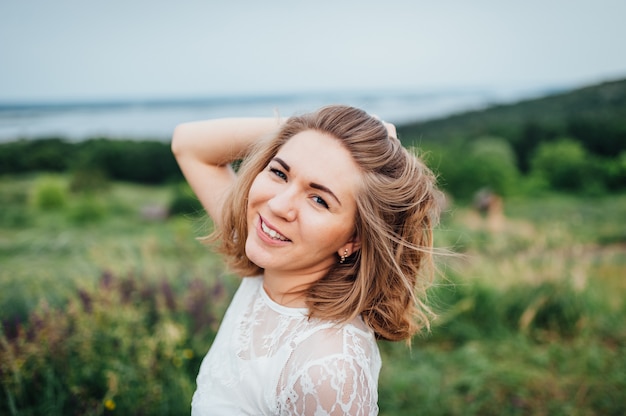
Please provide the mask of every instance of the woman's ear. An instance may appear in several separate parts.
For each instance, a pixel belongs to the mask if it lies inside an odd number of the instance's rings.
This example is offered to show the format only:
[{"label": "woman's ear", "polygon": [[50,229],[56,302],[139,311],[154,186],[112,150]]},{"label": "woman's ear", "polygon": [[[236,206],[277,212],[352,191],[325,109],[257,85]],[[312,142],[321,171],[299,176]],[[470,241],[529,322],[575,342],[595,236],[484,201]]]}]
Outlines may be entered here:
[{"label": "woman's ear", "polygon": [[358,237],[354,237],[354,238],[343,245],[338,251],[338,255],[341,257],[343,256],[348,257],[360,249],[361,245],[360,240]]},{"label": "woman's ear", "polygon": [[357,236],[356,236],[348,243],[352,245],[351,249],[351,253],[353,253],[357,251],[361,248],[361,242],[359,237]]}]

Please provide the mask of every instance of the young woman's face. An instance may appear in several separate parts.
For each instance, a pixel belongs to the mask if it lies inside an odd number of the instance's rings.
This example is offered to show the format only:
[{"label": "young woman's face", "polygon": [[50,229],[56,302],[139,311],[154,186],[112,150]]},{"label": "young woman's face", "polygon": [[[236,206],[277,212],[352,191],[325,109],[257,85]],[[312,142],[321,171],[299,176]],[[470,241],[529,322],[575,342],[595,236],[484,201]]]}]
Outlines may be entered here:
[{"label": "young woman's face", "polygon": [[257,175],[249,192],[247,221],[248,225],[248,235],[246,243],[246,254],[250,260],[267,272],[284,272],[310,274],[325,272],[337,261],[337,254],[353,240],[356,209],[355,195],[361,176],[359,169],[348,152],[337,139],[313,130],[308,130],[295,135],[284,144],[265,169]]}]

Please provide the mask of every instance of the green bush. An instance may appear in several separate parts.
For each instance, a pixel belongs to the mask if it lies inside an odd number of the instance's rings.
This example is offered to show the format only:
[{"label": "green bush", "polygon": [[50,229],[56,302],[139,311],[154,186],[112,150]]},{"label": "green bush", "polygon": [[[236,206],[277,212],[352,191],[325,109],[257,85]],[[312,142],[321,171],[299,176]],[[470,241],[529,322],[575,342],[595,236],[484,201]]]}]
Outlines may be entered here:
[{"label": "green bush", "polygon": [[35,207],[42,210],[56,210],[64,208],[67,204],[68,200],[67,190],[65,184],[58,178],[47,176],[45,176],[40,178],[35,182],[33,192],[33,202]]},{"label": "green bush", "polygon": [[444,148],[432,147],[429,166],[439,175],[441,186],[457,198],[469,201],[477,190],[488,188],[500,196],[507,196],[517,193],[520,176],[514,153],[509,143],[499,138],[485,137],[471,142],[461,142]]},{"label": "green bush", "polygon": [[578,142],[569,138],[565,138],[552,142],[544,142],[539,145],[531,160],[531,173],[545,179],[553,189],[573,191],[582,190],[586,185],[597,179],[592,174],[591,164],[589,161],[589,157],[582,145]]},{"label": "green bush", "polygon": [[622,151],[616,158],[610,159],[598,159],[599,167],[603,172],[608,189],[618,190],[626,187],[626,151]]},{"label": "green bush", "polygon": [[487,137],[476,140],[471,143],[469,157],[467,161],[466,174],[474,180],[476,185],[472,186],[477,189],[488,188],[492,190],[497,194],[504,196],[508,196],[515,193],[519,179],[519,173],[515,156],[512,148],[509,143],[502,139],[498,138],[491,138]]}]

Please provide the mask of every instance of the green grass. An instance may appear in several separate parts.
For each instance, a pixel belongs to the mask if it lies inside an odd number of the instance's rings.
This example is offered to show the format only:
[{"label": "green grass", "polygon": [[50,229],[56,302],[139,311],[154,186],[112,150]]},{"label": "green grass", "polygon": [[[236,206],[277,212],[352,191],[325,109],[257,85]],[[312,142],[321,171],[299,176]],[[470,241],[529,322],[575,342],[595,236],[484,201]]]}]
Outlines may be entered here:
[{"label": "green grass", "polygon": [[[67,176],[36,176],[4,177],[0,179],[0,319],[3,325],[0,340],[0,414],[187,414],[200,361],[209,347],[220,318],[238,281],[227,274],[218,258],[194,238],[207,234],[210,224],[201,216],[183,215],[150,221],[140,214],[146,206],[168,207],[182,190],[175,186],[150,187],[117,183],[90,193],[71,193]],[[452,206],[436,235],[437,242],[462,254],[439,259],[443,275],[429,297],[439,314],[431,333],[416,337],[410,350],[402,344],[380,342],[383,364],[379,389],[381,415],[614,415],[626,413],[626,306],[623,300],[626,293],[626,194],[592,198],[552,194],[541,197],[505,199],[503,217],[484,218],[465,206]],[[36,195],[39,191],[53,196],[45,203]]]},{"label": "green grass", "polygon": [[[0,192],[4,208],[14,214],[5,214],[0,241],[0,260],[4,266],[0,269],[0,306],[9,302],[19,306],[20,315],[34,307],[41,298],[45,298],[53,304],[57,304],[68,296],[68,291],[79,285],[91,285],[105,271],[123,275],[131,273],[151,278],[166,277],[183,283],[193,277],[211,275],[219,266],[216,259],[208,253],[207,248],[195,241],[193,236],[200,236],[208,232],[208,223],[200,218],[180,216],[166,221],[152,221],[142,218],[141,211],[147,206],[168,206],[171,190],[166,187],[149,187],[118,183],[108,191],[92,195],[74,195],[67,192],[68,205],[62,209],[52,210],[39,209],[32,203],[39,178],[19,178],[3,181]],[[96,216],[76,214],[81,208],[81,201],[88,198],[99,208]],[[67,179],[59,176],[57,180],[62,183]],[[19,220],[13,219],[19,212]],[[15,309],[2,307],[4,311]]]}]

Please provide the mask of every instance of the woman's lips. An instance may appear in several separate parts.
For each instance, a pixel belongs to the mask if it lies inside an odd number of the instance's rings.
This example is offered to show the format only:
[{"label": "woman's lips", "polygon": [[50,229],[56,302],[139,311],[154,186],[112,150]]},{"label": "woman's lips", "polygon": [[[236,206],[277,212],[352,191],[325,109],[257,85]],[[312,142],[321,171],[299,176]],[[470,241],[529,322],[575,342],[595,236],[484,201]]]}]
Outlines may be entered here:
[{"label": "woman's lips", "polygon": [[290,242],[290,240],[271,226],[271,225],[266,222],[262,216],[259,216],[259,222],[260,224],[259,228],[262,235],[268,238],[273,241],[278,242]]}]

